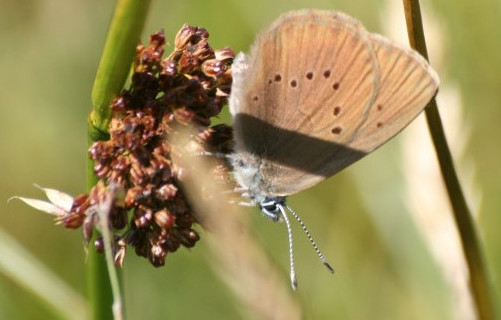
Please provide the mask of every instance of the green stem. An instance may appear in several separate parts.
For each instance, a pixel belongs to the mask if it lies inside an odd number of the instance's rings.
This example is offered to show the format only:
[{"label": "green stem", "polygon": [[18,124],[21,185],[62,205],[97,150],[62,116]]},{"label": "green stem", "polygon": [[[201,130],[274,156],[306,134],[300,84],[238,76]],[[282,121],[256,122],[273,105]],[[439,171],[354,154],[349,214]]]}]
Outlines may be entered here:
[{"label": "green stem", "polygon": [[113,252],[114,251],[112,239],[113,235],[109,226],[108,216],[115,198],[115,194],[116,190],[114,190],[104,198],[102,203],[99,204],[98,212],[99,216],[101,234],[102,236],[105,249],[105,259],[114,301],[112,307],[113,316],[114,320],[124,320],[124,304],[122,299],[121,286],[119,279],[120,277],[118,273],[119,272],[115,266]]},{"label": "green stem", "polygon": [[[104,319],[112,319],[113,317],[111,308],[113,301],[113,297],[107,270],[106,261],[102,254],[97,253],[91,242],[88,254],[88,258],[86,268],[87,291],[89,306],[89,319],[95,320]],[[88,127],[88,142],[89,146],[96,141],[101,140],[106,140],[108,137],[107,133],[102,133],[91,126],[89,120]],[[96,184],[98,180],[93,171],[93,161],[89,158],[87,158],[87,184],[89,190]]]},{"label": "green stem", "polygon": [[111,111],[109,107],[110,102],[119,94],[129,73],[135,50],[140,38],[151,0],[119,0],[117,3],[101,58],[98,68],[92,91],[92,102],[93,110],[90,116],[90,121],[95,128],[102,132],[107,132],[109,123],[111,118]]},{"label": "green stem", "polygon": [[[88,146],[99,140],[109,140],[108,128],[111,118],[110,102],[120,93],[128,76],[138,42],[144,25],[151,0],[118,0],[116,6],[97,72],[92,92],[92,109],[88,121]],[[114,277],[112,283],[119,283],[119,275],[107,273],[107,266],[104,255],[97,254],[91,245],[88,258],[87,269],[88,296],[90,309],[90,319],[94,320],[113,319],[112,305],[114,298],[110,281],[110,277]],[[93,162],[87,158],[87,185],[89,190],[98,182],[93,172]]]},{"label": "green stem", "polygon": [[[470,211],[468,207],[455,170],[450,150],[446,140],[436,101],[433,99],[425,110],[426,117],[429,129],[435,148],[444,181],[448,194],[469,272],[470,282],[470,286],[473,296],[475,306],[479,319],[484,320],[493,320],[496,318],[492,296],[490,292],[488,272],[482,254],[478,238]],[[428,60],[428,55],[426,45],[421,16],[419,0],[404,0],[404,9],[406,18],[409,41],[412,47]]]}]

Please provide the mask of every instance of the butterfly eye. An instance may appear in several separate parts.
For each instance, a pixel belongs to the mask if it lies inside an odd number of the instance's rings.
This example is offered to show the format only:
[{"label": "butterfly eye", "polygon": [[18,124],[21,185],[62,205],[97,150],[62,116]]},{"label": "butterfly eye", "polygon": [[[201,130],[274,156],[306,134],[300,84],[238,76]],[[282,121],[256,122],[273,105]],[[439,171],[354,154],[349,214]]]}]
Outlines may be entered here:
[{"label": "butterfly eye", "polygon": [[276,222],[280,220],[280,213],[281,215],[280,208],[281,203],[279,200],[275,199],[267,199],[258,204],[263,214],[267,217]]},{"label": "butterfly eye", "polygon": [[260,205],[260,209],[264,211],[266,211],[270,213],[278,213],[279,209],[276,203],[274,202],[266,202],[268,203],[263,203]]}]

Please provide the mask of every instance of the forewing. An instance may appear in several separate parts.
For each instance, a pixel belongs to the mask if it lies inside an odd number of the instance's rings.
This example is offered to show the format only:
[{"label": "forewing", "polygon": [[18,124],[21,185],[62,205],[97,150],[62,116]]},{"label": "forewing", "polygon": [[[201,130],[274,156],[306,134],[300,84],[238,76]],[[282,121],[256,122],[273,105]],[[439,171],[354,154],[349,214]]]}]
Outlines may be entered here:
[{"label": "forewing", "polygon": [[248,60],[240,56],[235,65],[233,91],[230,103],[235,120],[236,152],[246,152],[257,155],[263,159],[261,169],[263,184],[270,196],[291,194],[315,184],[338,171],[362,156],[360,152],[351,150],[347,146],[361,127],[376,96],[376,91],[379,84],[379,73],[377,63],[369,33],[355,20],[343,14],[335,12],[310,10],[290,13],[283,16],[255,42]]}]

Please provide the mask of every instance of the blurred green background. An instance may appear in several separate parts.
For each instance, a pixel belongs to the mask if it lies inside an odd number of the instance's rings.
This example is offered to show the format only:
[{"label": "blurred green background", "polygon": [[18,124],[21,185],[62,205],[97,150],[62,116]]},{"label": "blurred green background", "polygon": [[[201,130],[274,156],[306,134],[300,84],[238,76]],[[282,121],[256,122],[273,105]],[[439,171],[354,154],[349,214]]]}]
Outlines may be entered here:
[{"label": "blurred green background", "polygon": [[[85,254],[81,233],[54,226],[52,218],[16,201],[6,204],[8,198],[15,195],[44,198],[32,183],[63,190],[74,195],[85,192],[86,120],[90,107],[90,92],[115,1],[0,0],[0,80],[1,92],[0,123],[1,137],[0,226],[3,257],[23,251],[14,247],[5,248],[9,236],[29,252],[37,271],[47,272],[34,262],[41,263],[74,291],[83,295],[85,291]],[[290,198],[289,202],[302,217],[336,271],[334,277],[325,271],[305,238],[295,225],[296,262],[300,290],[291,294],[302,310],[304,319],[471,319],[467,306],[460,306],[440,261],[448,259],[449,248],[434,255],[425,234],[434,230],[426,230],[408,197],[418,192],[409,188],[412,171],[401,152],[421,143],[400,136],[372,155],[318,186]],[[432,62],[440,73],[443,90],[456,98],[439,100],[441,111],[460,108],[458,136],[451,136],[451,143],[464,146],[457,159],[458,169],[474,211],[496,298],[501,297],[501,175],[501,125],[501,53],[501,2],[493,0],[470,1],[434,0],[423,2],[425,22]],[[203,237],[196,247],[168,257],[165,268],[156,269],[129,250],[123,269],[128,319],[237,319],[245,317],[240,302],[212,271]],[[143,38],[163,27],[170,42],[184,22],[208,28],[213,49],[229,46],[238,51],[247,51],[256,33],[264,28],[283,11],[308,7],[345,11],[361,20],[369,30],[385,34],[402,24],[387,18],[392,10],[403,17],[402,3],[398,1],[327,1],[315,0],[273,1],[163,1],[158,0],[153,3]],[[56,313],[6,272],[0,272],[0,319],[54,319]],[[252,230],[287,281],[288,275],[288,252],[284,225],[270,223],[254,210],[250,210]],[[431,217],[447,215],[445,204],[439,212],[427,212]],[[435,155],[428,150],[425,159],[433,164]],[[423,207],[437,200],[424,197]],[[439,179],[423,182],[441,186]],[[31,272],[19,265],[20,274]],[[424,143],[430,144],[424,129]],[[227,112],[221,118],[230,122]]]}]

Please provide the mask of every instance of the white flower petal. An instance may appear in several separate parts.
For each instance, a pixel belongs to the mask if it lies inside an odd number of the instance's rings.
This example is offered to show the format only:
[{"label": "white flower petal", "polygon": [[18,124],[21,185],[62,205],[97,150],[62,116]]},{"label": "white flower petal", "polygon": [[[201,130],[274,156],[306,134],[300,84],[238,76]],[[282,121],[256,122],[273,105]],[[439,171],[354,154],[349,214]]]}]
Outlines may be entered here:
[{"label": "white flower petal", "polygon": [[35,184],[35,186],[45,192],[46,195],[49,200],[55,205],[61,208],[66,212],[70,211],[72,207],[74,198],[71,196],[61,191],[55,189],[47,188],[42,187]]},{"label": "white flower petal", "polygon": [[66,212],[61,208],[49,202],[36,199],[27,198],[15,196],[11,197],[8,201],[12,200],[13,199],[18,199],[22,201],[32,207],[38,210],[54,215],[60,216],[65,214]]}]

